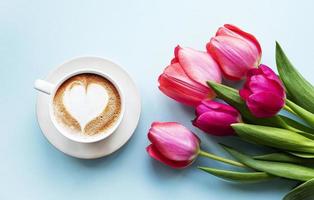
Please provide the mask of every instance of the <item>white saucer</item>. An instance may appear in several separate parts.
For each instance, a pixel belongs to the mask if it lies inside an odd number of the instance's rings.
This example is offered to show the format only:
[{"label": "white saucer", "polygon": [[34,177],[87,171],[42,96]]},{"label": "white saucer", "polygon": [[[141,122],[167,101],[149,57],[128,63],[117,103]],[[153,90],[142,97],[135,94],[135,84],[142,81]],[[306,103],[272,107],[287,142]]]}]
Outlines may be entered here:
[{"label": "white saucer", "polygon": [[140,95],[135,84],[129,75],[118,65],[106,59],[95,57],[80,57],[69,61],[61,65],[50,73],[46,79],[44,79],[52,83],[56,83],[58,79],[61,79],[66,73],[88,67],[92,69],[103,71],[112,77],[122,89],[125,96],[125,109],[124,116],[121,123],[115,132],[109,137],[99,142],[93,143],[79,143],[68,139],[58,132],[49,117],[49,108],[48,104],[49,100],[49,96],[43,93],[38,92],[37,103],[37,120],[44,135],[52,145],[64,153],[71,156],[84,159],[93,159],[102,157],[111,154],[123,146],[132,136],[139,120],[141,109]]}]

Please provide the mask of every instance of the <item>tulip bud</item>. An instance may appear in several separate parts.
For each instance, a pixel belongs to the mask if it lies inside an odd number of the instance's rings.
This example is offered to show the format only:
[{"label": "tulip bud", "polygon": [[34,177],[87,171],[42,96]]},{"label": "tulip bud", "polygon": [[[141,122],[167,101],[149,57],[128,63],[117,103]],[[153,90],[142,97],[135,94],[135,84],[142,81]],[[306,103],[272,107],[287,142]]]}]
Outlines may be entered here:
[{"label": "tulip bud", "polygon": [[182,48],[178,45],[175,49],[175,57],[170,64],[159,77],[158,81],[159,83],[159,89],[165,94],[171,98],[179,102],[187,105],[194,106],[198,105],[202,100],[208,98],[212,99],[215,95],[213,91],[207,86],[206,81],[210,80],[216,82],[220,83],[222,78],[221,76],[221,72],[218,65],[215,61],[209,54],[205,52],[199,51],[189,48]]},{"label": "tulip bud", "polygon": [[193,125],[199,128],[205,132],[218,136],[223,136],[232,135],[235,133],[231,126],[231,124],[240,122],[241,120],[241,116],[237,110],[230,106],[229,105],[209,100],[204,100],[201,104],[196,107],[196,117],[193,121]]},{"label": "tulip bud", "polygon": [[260,61],[262,52],[260,45],[256,38],[252,35],[232,25],[227,24],[223,26],[225,27],[220,27],[217,32],[215,37],[211,38],[210,42],[206,46],[207,50],[214,58],[219,64],[225,77],[231,80],[240,80],[245,78],[247,71],[251,68],[257,67]]},{"label": "tulip bud", "polygon": [[198,154],[200,150],[200,141],[198,137],[184,126],[178,123],[174,122],[154,122],[149,130],[148,137],[152,144],[149,145],[146,149],[149,155],[153,158],[165,164],[174,168],[182,168],[186,167],[192,163],[196,159]]},{"label": "tulip bud", "polygon": [[239,92],[242,99],[246,101],[246,105],[254,116],[260,118],[267,117],[271,117],[275,115],[282,109],[285,104],[285,98],[286,96],[284,87],[282,83],[276,74],[272,70],[272,69],[266,66],[261,64],[258,68],[249,70],[246,81],[243,88]]}]

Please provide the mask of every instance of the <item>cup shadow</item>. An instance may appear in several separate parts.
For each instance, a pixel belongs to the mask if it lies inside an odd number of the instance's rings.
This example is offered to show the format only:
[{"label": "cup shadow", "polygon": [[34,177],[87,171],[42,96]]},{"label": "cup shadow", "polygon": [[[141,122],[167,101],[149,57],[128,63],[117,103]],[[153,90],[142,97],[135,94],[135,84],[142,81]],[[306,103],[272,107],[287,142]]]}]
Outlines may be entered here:
[{"label": "cup shadow", "polygon": [[130,140],[119,149],[113,153],[107,156],[99,158],[93,159],[83,159],[72,157],[65,155],[66,156],[74,162],[84,166],[92,168],[100,166],[109,167],[109,165],[113,164],[114,163],[119,159],[119,155],[122,154],[123,154],[130,144],[132,141],[132,137]]},{"label": "cup shadow", "polygon": [[65,156],[71,159],[72,161],[85,166],[88,167],[96,167],[100,165],[104,165],[105,162],[107,167],[111,164],[112,164],[118,159],[120,158],[117,158],[127,150],[124,149],[130,148],[129,146],[133,144],[131,143],[134,143],[136,139],[137,132],[140,128],[142,123],[141,122],[141,118],[135,130],[134,129],[134,133],[130,139],[119,149],[111,154],[107,156],[95,159],[82,159],[64,155]]}]

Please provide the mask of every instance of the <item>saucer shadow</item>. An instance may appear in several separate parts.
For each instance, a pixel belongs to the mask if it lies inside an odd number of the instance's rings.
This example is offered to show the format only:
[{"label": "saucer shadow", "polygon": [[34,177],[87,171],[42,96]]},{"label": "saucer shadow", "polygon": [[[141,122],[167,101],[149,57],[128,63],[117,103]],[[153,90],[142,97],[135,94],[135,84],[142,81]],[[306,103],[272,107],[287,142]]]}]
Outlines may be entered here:
[{"label": "saucer shadow", "polygon": [[128,146],[130,145],[132,138],[130,140],[119,149],[111,154],[104,157],[93,159],[82,159],[73,157],[66,155],[64,155],[70,158],[70,159],[79,164],[83,165],[87,167],[97,167],[100,165],[104,165],[109,166],[109,165],[114,163],[118,158],[119,160],[119,155],[123,153]]},{"label": "saucer shadow", "polygon": [[124,149],[130,148],[130,146],[136,140],[137,130],[140,128],[141,124],[141,115],[140,118],[136,128],[135,129],[133,134],[129,140],[121,147],[117,150],[111,154],[106,156],[94,159],[83,159],[72,157],[71,158],[73,161],[85,166],[90,167],[96,167],[99,165],[104,165],[105,162],[107,166],[113,163],[118,159],[120,159],[117,157],[122,156],[119,154],[123,154],[126,150]]}]

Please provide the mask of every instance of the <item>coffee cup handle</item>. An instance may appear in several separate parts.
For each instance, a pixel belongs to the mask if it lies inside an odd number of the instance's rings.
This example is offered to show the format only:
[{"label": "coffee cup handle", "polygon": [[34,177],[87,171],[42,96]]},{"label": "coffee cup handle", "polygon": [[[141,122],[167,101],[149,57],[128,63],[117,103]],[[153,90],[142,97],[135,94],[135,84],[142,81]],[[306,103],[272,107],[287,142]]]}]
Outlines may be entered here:
[{"label": "coffee cup handle", "polygon": [[38,79],[35,81],[34,88],[37,90],[47,94],[50,95],[53,90],[54,86],[54,85],[48,82],[43,80]]}]

